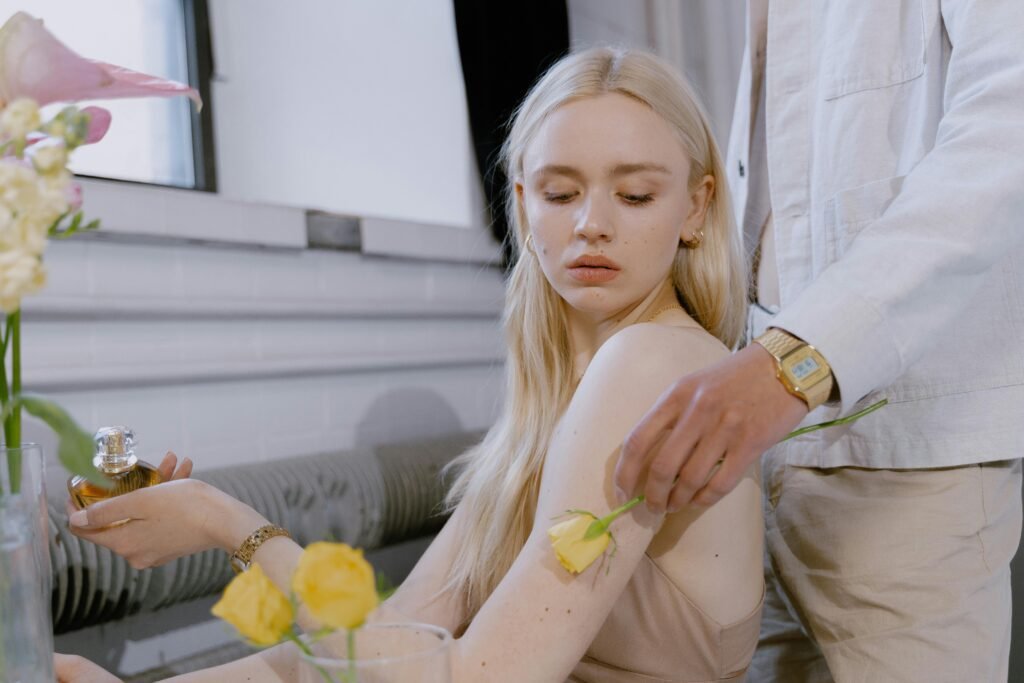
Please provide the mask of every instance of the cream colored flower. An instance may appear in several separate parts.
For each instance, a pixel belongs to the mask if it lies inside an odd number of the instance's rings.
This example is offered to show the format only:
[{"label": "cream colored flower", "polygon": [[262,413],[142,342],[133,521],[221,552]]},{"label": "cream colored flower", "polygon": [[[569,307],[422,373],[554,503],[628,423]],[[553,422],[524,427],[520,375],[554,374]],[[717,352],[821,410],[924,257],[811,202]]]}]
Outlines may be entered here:
[{"label": "cream colored flower", "polygon": [[39,144],[32,147],[32,162],[36,170],[40,173],[48,176],[57,174],[65,170],[68,160],[68,154],[66,148],[63,144],[55,144],[45,145]]},{"label": "cream colored flower", "polygon": [[37,129],[41,124],[39,108],[35,101],[29,98],[21,97],[14,100],[5,107],[0,115],[0,129],[7,135],[14,138],[22,138],[30,132]]},{"label": "cream colored flower", "polygon": [[48,234],[48,224],[36,219],[29,215],[21,215],[14,220],[11,232],[11,244],[8,248],[19,250],[32,254],[38,257],[42,256],[46,246]]},{"label": "cream colored flower", "polygon": [[46,274],[42,263],[38,256],[27,251],[18,249],[0,251],[0,310],[7,314],[17,311],[20,307],[22,297],[40,290],[45,284]]}]

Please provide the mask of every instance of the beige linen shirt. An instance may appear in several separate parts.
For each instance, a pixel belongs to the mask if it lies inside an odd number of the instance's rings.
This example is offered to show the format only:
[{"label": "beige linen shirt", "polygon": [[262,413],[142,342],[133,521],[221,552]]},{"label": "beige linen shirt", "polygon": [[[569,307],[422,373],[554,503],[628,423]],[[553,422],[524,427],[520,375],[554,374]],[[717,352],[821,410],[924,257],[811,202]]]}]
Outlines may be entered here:
[{"label": "beige linen shirt", "polygon": [[[1019,0],[862,0],[840,3],[811,0],[749,0],[747,42],[727,162],[738,219],[747,235],[759,234],[770,205],[780,313],[770,322],[816,345],[832,366],[840,391],[840,405],[825,405],[808,416],[807,423],[836,418],[886,396],[892,405],[851,426],[814,433],[777,447],[790,463],[822,467],[849,465],[878,468],[934,467],[1024,457],[1024,40],[1024,3]],[[765,146],[759,150],[754,138],[760,55],[764,55]],[[768,179],[758,175],[758,151],[762,151]]]}]

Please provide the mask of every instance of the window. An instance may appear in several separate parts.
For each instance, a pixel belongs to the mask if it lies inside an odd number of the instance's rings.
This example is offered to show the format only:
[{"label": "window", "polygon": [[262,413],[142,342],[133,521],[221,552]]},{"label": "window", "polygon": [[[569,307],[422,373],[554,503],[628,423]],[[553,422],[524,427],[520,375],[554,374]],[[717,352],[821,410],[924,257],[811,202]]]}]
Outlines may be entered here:
[{"label": "window", "polygon": [[64,43],[83,56],[186,83],[199,90],[205,103],[202,113],[196,113],[194,105],[184,97],[90,101],[112,111],[113,123],[105,139],[98,145],[82,147],[75,152],[70,167],[76,174],[215,191],[209,92],[211,64],[206,0],[33,0],[30,4],[17,0],[0,0],[0,22],[21,9],[44,21],[48,29]]}]

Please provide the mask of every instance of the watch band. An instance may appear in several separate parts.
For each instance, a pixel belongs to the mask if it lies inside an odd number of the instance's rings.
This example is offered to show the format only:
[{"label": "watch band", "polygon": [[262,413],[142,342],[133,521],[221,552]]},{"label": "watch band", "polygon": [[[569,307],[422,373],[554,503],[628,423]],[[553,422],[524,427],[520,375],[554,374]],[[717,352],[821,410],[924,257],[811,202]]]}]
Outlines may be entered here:
[{"label": "watch band", "polygon": [[[822,355],[811,345],[781,329],[771,328],[754,340],[772,355],[776,362],[778,376],[785,389],[806,403],[809,410],[814,410],[828,400],[834,383],[831,369]],[[822,366],[826,372],[811,384],[804,384],[790,374],[786,364],[786,358],[801,350],[815,358],[814,362]]]},{"label": "watch band", "polygon": [[230,556],[230,564],[236,574],[248,570],[251,564],[253,555],[263,543],[273,537],[284,536],[291,538],[290,532],[281,527],[273,524],[269,524],[261,527],[248,536],[237,550]]},{"label": "watch band", "polygon": [[753,340],[766,349],[777,361],[781,362],[786,355],[797,348],[806,344],[805,342],[800,339],[777,328],[769,328],[766,332]]}]

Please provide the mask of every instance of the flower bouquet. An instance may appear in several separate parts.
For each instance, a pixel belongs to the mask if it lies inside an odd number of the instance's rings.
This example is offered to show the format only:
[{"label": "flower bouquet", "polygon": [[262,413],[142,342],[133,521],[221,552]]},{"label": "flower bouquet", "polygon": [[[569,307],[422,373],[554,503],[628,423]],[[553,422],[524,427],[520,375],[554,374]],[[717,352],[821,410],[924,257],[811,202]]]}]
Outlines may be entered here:
[{"label": "flower bouquet", "polygon": [[[424,624],[365,624],[368,615],[376,609],[381,599],[380,583],[361,551],[342,543],[317,542],[309,545],[303,552],[291,579],[291,589],[289,597],[276,587],[257,564],[235,577],[227,587],[220,601],[213,606],[212,613],[230,623],[253,645],[263,648],[289,641],[299,649],[301,680],[305,683],[356,683],[361,681],[443,683],[450,682],[448,648],[451,637],[444,629]],[[302,635],[295,623],[300,606],[304,606],[308,612],[322,627],[314,632]]]},{"label": "flower bouquet", "polygon": [[109,486],[92,464],[93,440],[55,402],[22,393],[21,300],[38,291],[46,284],[44,253],[49,239],[59,239],[98,227],[98,221],[86,221],[82,209],[82,191],[67,167],[70,155],[80,146],[101,141],[111,124],[111,114],[103,108],[68,105],[45,119],[39,107],[59,102],[73,102],[83,99],[186,94],[199,104],[198,93],[186,86],[84,58],[71,51],[45,29],[42,22],[20,11],[0,26],[0,315],[0,421],[3,425],[3,446],[0,450],[0,681],[52,681],[52,628],[50,610],[50,564],[47,539],[48,517],[44,487],[42,452],[38,445],[22,443],[22,410],[47,423],[59,437],[58,458],[67,469],[101,486]]}]

